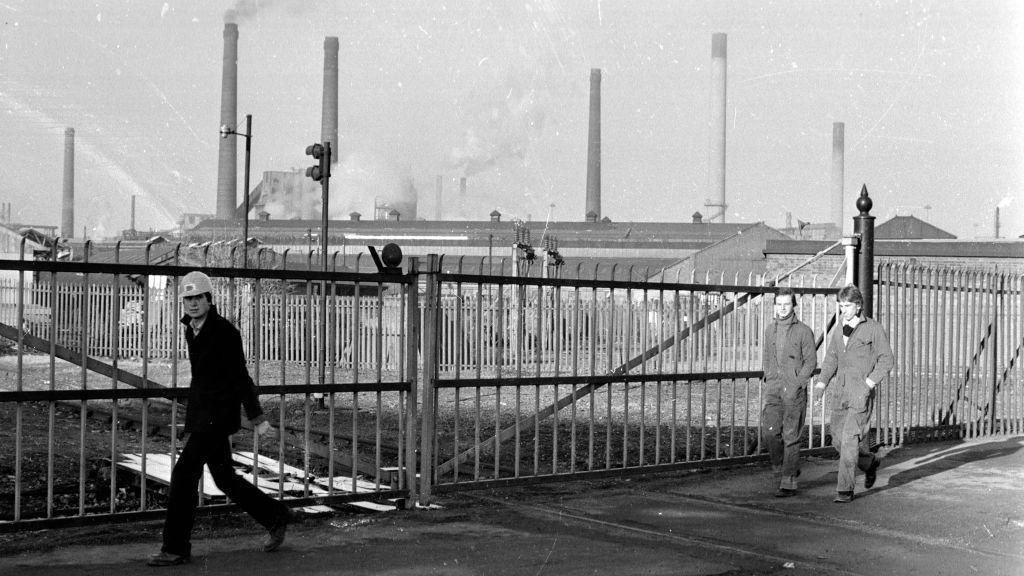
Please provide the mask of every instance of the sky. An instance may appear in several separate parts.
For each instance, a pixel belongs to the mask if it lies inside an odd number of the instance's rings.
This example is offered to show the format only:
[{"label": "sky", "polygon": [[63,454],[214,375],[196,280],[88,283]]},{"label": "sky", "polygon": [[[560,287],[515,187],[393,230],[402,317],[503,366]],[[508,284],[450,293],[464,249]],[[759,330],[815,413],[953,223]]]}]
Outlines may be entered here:
[{"label": "sky", "polygon": [[[1024,4],[1013,0],[946,1],[588,0],[479,1],[145,0],[0,0],[0,202],[9,202],[16,222],[59,225],[65,128],[75,128],[75,227],[94,239],[113,235],[130,225],[130,197],[136,196],[138,230],[170,228],[182,213],[215,211],[224,17],[232,9],[239,26],[239,125],[252,113],[252,185],[266,172],[308,166],[305,146],[320,139],[324,36],[340,38],[339,140],[334,149],[348,171],[389,182],[411,180],[419,194],[418,216],[435,217],[435,178],[442,175],[448,201],[441,209],[445,219],[485,220],[495,208],[507,219],[581,221],[584,217],[590,69],[602,70],[602,215],[617,221],[689,221],[695,211],[707,214],[712,34],[728,34],[726,185],[729,221],[784,226],[787,219],[826,223],[831,215],[832,124],[845,123],[845,216],[853,216],[856,195],[866,185],[879,223],[897,215],[914,215],[962,238],[993,238],[998,206],[1002,238],[1024,235]],[[375,190],[341,177],[331,190],[332,213],[371,212]],[[467,196],[457,199],[459,177],[467,176]],[[239,139],[239,196],[242,188],[243,142]]]}]

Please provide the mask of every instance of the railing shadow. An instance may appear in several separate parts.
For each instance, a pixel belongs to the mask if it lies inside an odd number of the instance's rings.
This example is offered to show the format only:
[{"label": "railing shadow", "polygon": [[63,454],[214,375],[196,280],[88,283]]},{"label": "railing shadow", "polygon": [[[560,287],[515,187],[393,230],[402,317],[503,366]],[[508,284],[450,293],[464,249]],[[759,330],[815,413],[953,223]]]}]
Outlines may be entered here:
[{"label": "railing shadow", "polygon": [[878,483],[870,492],[880,492],[901,486],[975,462],[1012,455],[1024,448],[1024,436],[1017,436],[999,440],[992,440],[980,442],[974,441],[946,447],[936,447],[935,451],[922,456],[911,456],[900,460],[899,449],[895,450],[887,456],[879,473]]}]

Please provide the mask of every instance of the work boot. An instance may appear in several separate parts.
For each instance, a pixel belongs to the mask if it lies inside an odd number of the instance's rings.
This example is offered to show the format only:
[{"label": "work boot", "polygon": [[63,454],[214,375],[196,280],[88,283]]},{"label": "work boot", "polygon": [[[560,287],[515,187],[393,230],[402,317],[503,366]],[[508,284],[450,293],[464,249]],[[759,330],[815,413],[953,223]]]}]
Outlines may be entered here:
[{"label": "work boot", "polygon": [[876,482],[877,476],[877,471],[880,465],[880,460],[876,457],[865,473],[864,485],[865,489],[871,489]]},{"label": "work boot", "polygon": [[179,555],[163,551],[153,555],[147,560],[147,565],[155,567],[160,567],[186,564],[190,562],[191,558],[189,555]]},{"label": "work boot", "polygon": [[797,491],[797,486],[796,475],[792,476],[786,476],[782,478],[780,485],[774,496],[776,497],[788,497],[796,495]]},{"label": "work boot", "polygon": [[268,531],[268,535],[264,541],[263,548],[263,552],[274,552],[282,545],[285,539],[288,524],[291,520],[290,510],[273,526]]},{"label": "work boot", "polygon": [[838,492],[833,502],[838,503],[848,503],[852,501],[853,497],[853,491],[845,492]]}]

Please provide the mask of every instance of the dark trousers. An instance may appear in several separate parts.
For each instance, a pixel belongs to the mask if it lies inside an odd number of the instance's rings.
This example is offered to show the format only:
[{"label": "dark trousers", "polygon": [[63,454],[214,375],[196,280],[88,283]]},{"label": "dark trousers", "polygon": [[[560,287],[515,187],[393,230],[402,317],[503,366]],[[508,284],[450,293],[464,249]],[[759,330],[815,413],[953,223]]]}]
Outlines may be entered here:
[{"label": "dark trousers", "polygon": [[807,399],[806,388],[800,387],[795,391],[769,390],[765,396],[765,403],[762,414],[763,438],[769,453],[773,470],[780,473],[785,477],[793,477],[799,473],[800,465],[801,434],[806,413]]},{"label": "dark trousers", "polygon": [[184,448],[173,469],[166,517],[163,533],[162,551],[180,555],[191,555],[190,536],[193,526],[198,499],[198,487],[202,474],[204,464],[208,466],[217,487],[268,530],[288,515],[287,506],[267,495],[235,473],[231,458],[229,435],[212,431],[202,431],[190,434]]}]

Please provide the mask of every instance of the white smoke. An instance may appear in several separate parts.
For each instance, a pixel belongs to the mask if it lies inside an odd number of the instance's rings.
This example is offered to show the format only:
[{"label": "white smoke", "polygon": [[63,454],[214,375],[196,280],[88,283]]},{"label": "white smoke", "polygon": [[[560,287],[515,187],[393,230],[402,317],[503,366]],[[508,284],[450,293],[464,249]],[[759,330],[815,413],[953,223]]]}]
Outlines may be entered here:
[{"label": "white smoke", "polygon": [[239,24],[257,18],[261,12],[282,7],[290,14],[298,14],[308,9],[311,3],[301,0],[236,0],[233,6],[225,11],[224,16],[225,23],[232,23]]},{"label": "white smoke", "polygon": [[466,98],[470,103],[463,106],[465,128],[463,142],[452,149],[448,163],[448,167],[469,176],[488,170],[504,159],[512,159],[522,163],[525,159],[533,142],[542,134],[545,120],[547,115],[542,102],[546,99],[546,90],[538,85],[534,78],[528,78],[525,72],[509,71],[501,82]]},{"label": "white smoke", "polygon": [[376,207],[385,207],[399,211],[402,220],[415,220],[417,209],[417,192],[413,185],[409,167],[398,167],[376,152],[361,151],[352,153],[332,169],[330,217],[334,219],[347,218],[352,211],[358,212],[366,219],[373,218]]},{"label": "white smoke", "polygon": [[[330,219],[347,219],[351,212],[359,212],[365,220],[373,219],[376,208],[381,207],[383,211],[398,210],[403,221],[415,219],[417,211],[417,193],[408,168],[397,167],[379,154],[365,151],[351,154],[338,164],[332,166],[329,185],[330,197],[328,211]],[[303,170],[292,172],[266,172],[261,187],[261,208],[274,220],[307,219],[319,218],[322,207],[322,190],[320,184],[306,177]]]}]

